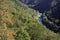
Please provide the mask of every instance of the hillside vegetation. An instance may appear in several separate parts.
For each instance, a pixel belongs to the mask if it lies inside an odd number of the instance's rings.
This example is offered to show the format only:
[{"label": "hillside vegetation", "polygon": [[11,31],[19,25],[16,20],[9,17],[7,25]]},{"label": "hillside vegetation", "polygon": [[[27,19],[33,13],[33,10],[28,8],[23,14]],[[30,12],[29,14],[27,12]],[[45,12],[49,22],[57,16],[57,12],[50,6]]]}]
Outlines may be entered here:
[{"label": "hillside vegetation", "polygon": [[46,28],[45,29],[45,25],[44,27],[43,25],[38,23],[37,18],[38,20],[38,11],[36,11],[32,9],[29,8],[18,0],[0,0],[0,40],[60,40],[60,36],[59,36],[53,32],[51,31]]}]

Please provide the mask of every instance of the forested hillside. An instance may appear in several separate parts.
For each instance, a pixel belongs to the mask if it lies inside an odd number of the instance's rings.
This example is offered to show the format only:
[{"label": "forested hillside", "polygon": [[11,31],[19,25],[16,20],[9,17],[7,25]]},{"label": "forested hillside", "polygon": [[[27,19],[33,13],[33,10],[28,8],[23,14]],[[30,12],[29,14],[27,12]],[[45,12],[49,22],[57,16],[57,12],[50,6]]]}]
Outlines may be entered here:
[{"label": "forested hillside", "polygon": [[22,3],[18,0],[0,0],[0,40],[60,40],[60,36],[57,34],[47,29],[44,25],[40,24],[39,24],[37,20],[38,20],[38,14],[39,12],[32,9],[31,9]]}]

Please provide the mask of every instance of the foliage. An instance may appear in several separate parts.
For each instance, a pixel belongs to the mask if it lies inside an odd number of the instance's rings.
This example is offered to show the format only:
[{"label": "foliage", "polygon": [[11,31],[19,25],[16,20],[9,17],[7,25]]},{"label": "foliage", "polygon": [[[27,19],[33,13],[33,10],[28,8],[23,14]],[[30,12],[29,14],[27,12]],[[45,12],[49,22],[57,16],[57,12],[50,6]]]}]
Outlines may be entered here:
[{"label": "foliage", "polygon": [[[1,35],[5,35],[6,38],[7,38],[6,40],[59,40],[59,38],[60,36],[57,35],[58,35],[51,31],[46,28],[45,28],[45,26],[42,25],[43,25],[38,23],[37,18],[38,18],[38,12],[32,9],[27,7],[26,5],[23,4],[24,4],[18,1],[18,0],[3,0],[3,1],[2,0],[0,6],[1,6],[0,8],[2,8],[0,9],[0,16],[1,18],[0,18],[0,26],[2,28],[7,29],[1,32],[0,33],[3,33],[5,31],[6,32],[6,36],[5,33],[0,35],[0,37]],[[2,39],[2,40],[5,40],[5,39]],[[6,37],[7,35],[8,37]],[[1,26],[1,25],[3,25]],[[9,38],[11,38],[9,39]],[[3,4],[3,5],[2,4]],[[0,31],[1,31],[1,30]],[[11,39],[12,38],[12,39]]]}]

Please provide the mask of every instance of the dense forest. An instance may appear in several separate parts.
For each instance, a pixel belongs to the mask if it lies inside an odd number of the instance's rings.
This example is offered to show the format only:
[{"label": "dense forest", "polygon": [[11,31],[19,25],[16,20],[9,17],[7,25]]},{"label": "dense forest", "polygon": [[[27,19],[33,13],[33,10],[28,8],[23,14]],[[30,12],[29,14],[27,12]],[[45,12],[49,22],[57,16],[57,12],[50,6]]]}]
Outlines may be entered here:
[{"label": "dense forest", "polygon": [[18,0],[0,0],[0,40],[60,40],[60,38],[59,34],[57,34],[48,29],[43,25],[39,23],[38,23],[37,19],[38,21],[38,14],[39,12],[30,8],[22,3]]}]

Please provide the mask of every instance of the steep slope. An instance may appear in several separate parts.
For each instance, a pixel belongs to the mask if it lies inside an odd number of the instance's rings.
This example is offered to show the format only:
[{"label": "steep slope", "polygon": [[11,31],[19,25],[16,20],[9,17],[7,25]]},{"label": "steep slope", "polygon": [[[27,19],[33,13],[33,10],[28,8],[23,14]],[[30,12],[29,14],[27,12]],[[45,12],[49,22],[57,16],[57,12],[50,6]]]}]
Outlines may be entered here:
[{"label": "steep slope", "polygon": [[[27,4],[29,7],[33,8],[33,9],[38,10],[39,12],[42,12],[43,15],[43,18],[41,17],[39,18],[39,20],[44,19],[41,21],[44,25],[46,25],[48,29],[52,30],[52,31],[56,32],[56,33],[59,32],[60,33],[60,0],[29,0],[29,1],[28,0],[19,0],[25,4]],[[34,5],[33,7],[32,5]],[[45,18],[46,15],[46,18]],[[29,5],[30,5],[30,6]],[[48,19],[48,20],[47,19]],[[43,21],[43,22],[42,21]]]},{"label": "steep slope", "polygon": [[59,35],[58,37],[58,35],[44,27],[43,25],[38,23],[37,19],[38,17],[38,12],[34,10],[29,8],[25,5],[23,4],[18,0],[0,0],[0,40],[60,40],[59,36],[60,37]]}]

